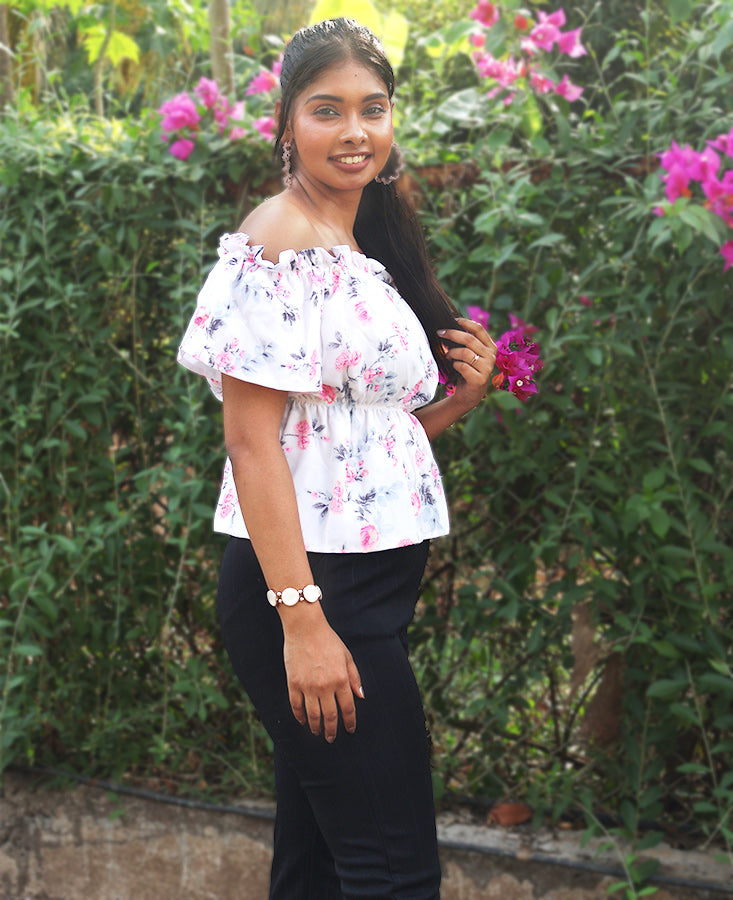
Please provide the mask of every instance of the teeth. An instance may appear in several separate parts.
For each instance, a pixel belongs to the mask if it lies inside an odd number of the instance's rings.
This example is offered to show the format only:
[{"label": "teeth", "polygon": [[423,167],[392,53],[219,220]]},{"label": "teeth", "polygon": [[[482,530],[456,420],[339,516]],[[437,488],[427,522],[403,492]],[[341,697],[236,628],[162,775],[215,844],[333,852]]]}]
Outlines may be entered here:
[{"label": "teeth", "polygon": [[366,155],[357,155],[359,156],[340,157],[339,161],[346,164],[354,164],[359,163],[366,159]]}]

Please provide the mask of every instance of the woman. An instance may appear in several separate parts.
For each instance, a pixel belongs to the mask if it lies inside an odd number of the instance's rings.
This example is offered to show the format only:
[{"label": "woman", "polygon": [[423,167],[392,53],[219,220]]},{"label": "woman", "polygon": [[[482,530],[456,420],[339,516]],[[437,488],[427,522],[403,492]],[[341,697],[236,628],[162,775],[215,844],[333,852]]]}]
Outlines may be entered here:
[{"label": "woman", "polygon": [[[431,538],[447,532],[447,509],[428,441],[482,400],[494,365],[495,345],[481,325],[459,317],[432,275],[418,222],[393,185],[400,164],[392,133],[393,72],[373,34],[349,19],[333,19],[299,31],[285,48],[276,150],[283,155],[286,189],[251,212],[238,233],[222,237],[219,261],[208,278],[178,354],[183,365],[205,376],[222,403],[227,460],[214,528],[231,535],[222,563],[218,607],[227,652],[273,741],[277,805],[270,897],[321,900],[336,898],[437,898],[440,878],[424,716],[407,655],[406,628],[412,617]],[[456,385],[453,394],[430,406],[440,370]]]}]

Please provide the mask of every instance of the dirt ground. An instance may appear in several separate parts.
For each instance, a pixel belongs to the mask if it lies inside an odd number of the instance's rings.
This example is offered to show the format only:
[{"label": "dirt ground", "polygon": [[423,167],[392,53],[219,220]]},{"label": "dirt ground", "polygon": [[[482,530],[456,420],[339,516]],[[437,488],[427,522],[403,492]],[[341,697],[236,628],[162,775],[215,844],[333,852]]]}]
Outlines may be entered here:
[{"label": "dirt ground", "polygon": [[[81,785],[63,791],[22,773],[6,773],[0,795],[0,900],[262,900],[266,899],[271,849],[271,809],[267,806],[251,807],[249,814],[187,808]],[[619,879],[608,872],[618,866],[618,859],[580,847],[579,835],[540,833],[521,826],[509,829],[465,824],[458,815],[441,816],[439,827],[444,880],[441,900],[608,900],[607,888]],[[733,867],[715,861],[713,856],[661,848],[653,851],[661,861],[660,873],[667,879],[655,895],[656,900],[719,900],[733,897]],[[689,882],[708,883],[708,887],[695,890],[688,886]]]}]

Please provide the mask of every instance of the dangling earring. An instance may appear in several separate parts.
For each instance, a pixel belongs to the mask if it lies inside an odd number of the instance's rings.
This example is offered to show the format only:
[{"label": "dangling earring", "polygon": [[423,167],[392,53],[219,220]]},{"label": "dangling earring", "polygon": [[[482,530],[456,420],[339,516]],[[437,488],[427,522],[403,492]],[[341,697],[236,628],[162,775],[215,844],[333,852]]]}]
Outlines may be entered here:
[{"label": "dangling earring", "polygon": [[282,166],[283,183],[286,188],[292,186],[293,174],[291,160],[292,150],[293,144],[291,140],[287,140],[281,145],[282,158],[283,168]]},{"label": "dangling earring", "polygon": [[375,181],[385,185],[388,185],[397,180],[400,176],[405,164],[403,155],[397,143],[393,143],[389,154],[388,159],[380,173],[375,177]]}]

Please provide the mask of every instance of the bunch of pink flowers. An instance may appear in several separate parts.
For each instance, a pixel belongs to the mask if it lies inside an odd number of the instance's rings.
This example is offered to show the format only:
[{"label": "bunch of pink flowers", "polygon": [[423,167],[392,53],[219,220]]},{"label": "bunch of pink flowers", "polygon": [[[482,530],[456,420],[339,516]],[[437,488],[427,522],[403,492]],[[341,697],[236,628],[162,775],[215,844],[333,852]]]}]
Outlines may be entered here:
[{"label": "bunch of pink flowers", "polygon": [[[509,314],[511,329],[503,333],[496,341],[497,350],[496,367],[500,370],[492,379],[492,383],[495,388],[511,392],[523,402],[538,390],[533,376],[542,369],[544,363],[540,358],[540,345],[528,337],[538,330],[535,326],[529,325],[514,315]],[[489,312],[476,306],[468,306],[467,313],[470,318],[487,328],[490,316]]]},{"label": "bunch of pink flowers", "polygon": [[[584,89],[574,84],[566,75],[557,83],[540,72],[534,61],[539,51],[551,52],[556,46],[560,53],[576,59],[588,53],[580,40],[582,28],[565,31],[560,30],[567,20],[562,7],[550,15],[538,10],[536,23],[522,14],[515,15],[513,21],[514,28],[521,35],[518,58],[511,54],[500,59],[493,56],[490,52],[479,49],[474,53],[474,61],[481,76],[496,81],[496,86],[487,93],[491,98],[505,91],[504,104],[510,104],[515,96],[517,83],[523,81],[536,94],[556,93],[570,102],[578,101]],[[478,6],[468,14],[486,29],[490,29],[501,19],[498,7],[487,0],[479,0]],[[475,47],[482,48],[485,43],[485,33],[473,34],[471,40]]]},{"label": "bunch of pink flowers", "polygon": [[[733,160],[733,128],[726,134],[721,134],[714,140],[708,141],[705,149],[697,153],[688,144],[681,148],[674,140],[669,149],[659,155],[668,205],[657,207],[654,211],[659,215],[667,214],[679,197],[693,199],[692,185],[698,184],[704,198],[702,206],[721,218],[728,228],[733,228],[733,168],[723,169],[723,159]],[[720,251],[725,261],[724,272],[733,265],[733,239],[723,243]]]},{"label": "bunch of pink flowers", "polygon": [[161,127],[163,139],[169,142],[169,152],[180,160],[187,160],[194,149],[196,140],[207,120],[215,125],[220,135],[225,135],[232,140],[237,140],[245,136],[246,132],[241,124],[244,118],[244,102],[239,101],[232,104],[220,91],[216,81],[202,77],[194,88],[193,96],[186,92],[182,92],[162,104],[158,111],[161,116]]},{"label": "bunch of pink flowers", "polygon": [[[261,68],[259,72],[250,82],[245,92],[248,97],[269,92],[280,87],[280,76],[282,68],[282,55],[274,63],[270,69]],[[254,121],[253,126],[263,138],[270,141],[274,141],[276,130],[276,122],[272,116],[262,116]]]}]

